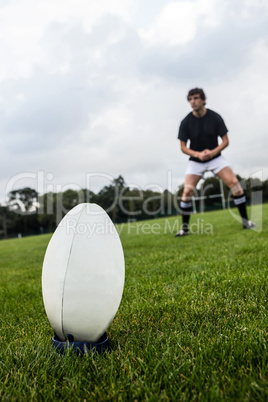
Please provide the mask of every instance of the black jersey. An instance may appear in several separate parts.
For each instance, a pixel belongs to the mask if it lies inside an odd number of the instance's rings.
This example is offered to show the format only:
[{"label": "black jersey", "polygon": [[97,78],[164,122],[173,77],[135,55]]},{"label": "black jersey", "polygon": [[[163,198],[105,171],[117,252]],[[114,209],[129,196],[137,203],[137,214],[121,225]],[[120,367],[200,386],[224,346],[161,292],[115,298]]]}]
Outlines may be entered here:
[{"label": "black jersey", "polygon": [[[187,115],[182,121],[179,129],[178,138],[182,141],[187,143],[188,139],[190,142],[190,149],[200,152],[206,149],[215,149],[218,145],[218,136],[222,137],[227,134],[228,130],[223,120],[220,115],[213,111],[207,108],[206,114],[200,118],[194,116],[192,112]],[[198,162],[207,162],[191,156],[189,159]],[[219,152],[213,159],[219,156],[220,154]]]}]

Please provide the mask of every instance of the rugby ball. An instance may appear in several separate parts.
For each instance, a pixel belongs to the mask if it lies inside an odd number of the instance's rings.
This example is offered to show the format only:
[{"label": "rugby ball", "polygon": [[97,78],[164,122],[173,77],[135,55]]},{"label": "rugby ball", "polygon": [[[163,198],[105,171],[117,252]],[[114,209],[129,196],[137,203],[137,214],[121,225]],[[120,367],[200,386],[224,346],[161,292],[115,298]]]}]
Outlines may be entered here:
[{"label": "rugby ball", "polygon": [[62,220],[55,231],[49,243],[45,254],[42,271],[42,290],[45,309],[49,320],[58,338],[62,341],[66,340],[67,335],[72,335],[74,341],[97,342],[104,333],[111,323],[119,307],[123,293],[125,272],[124,255],[120,239],[117,230],[107,213],[98,204],[82,203],[73,208]]}]

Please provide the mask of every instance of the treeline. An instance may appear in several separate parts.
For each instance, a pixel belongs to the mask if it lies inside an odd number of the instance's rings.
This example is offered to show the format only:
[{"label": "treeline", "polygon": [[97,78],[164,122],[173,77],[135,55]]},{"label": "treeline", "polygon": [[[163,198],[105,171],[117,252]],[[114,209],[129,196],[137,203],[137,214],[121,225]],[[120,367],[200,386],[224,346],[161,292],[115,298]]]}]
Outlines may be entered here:
[{"label": "treeline", "polygon": [[[167,190],[161,192],[136,188],[132,189],[127,186],[123,177],[120,176],[112,181],[110,185],[103,187],[97,194],[87,189],[77,191],[69,189],[63,192],[55,193],[50,192],[42,195],[38,194],[36,190],[27,187],[11,191],[8,195],[7,205],[0,207],[0,238],[30,235],[53,232],[64,215],[76,205],[83,202],[97,203],[108,213],[114,223],[119,223],[175,215],[180,213],[179,203],[184,187],[180,186],[175,194]],[[205,180],[195,193],[195,208],[197,212],[232,206],[230,202],[230,190],[216,178],[212,177]],[[244,179],[238,177],[243,187],[249,203],[255,197],[255,202],[268,202],[268,180],[262,181],[258,179]]]}]

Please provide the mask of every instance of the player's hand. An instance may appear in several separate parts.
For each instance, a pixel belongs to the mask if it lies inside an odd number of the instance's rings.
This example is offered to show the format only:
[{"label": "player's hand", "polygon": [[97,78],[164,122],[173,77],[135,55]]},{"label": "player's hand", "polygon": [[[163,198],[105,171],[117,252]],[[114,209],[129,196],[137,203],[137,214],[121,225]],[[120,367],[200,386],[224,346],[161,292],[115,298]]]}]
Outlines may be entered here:
[{"label": "player's hand", "polygon": [[203,151],[199,153],[199,159],[202,161],[206,161],[211,159],[212,158],[212,154],[210,150],[207,149],[203,150]]}]

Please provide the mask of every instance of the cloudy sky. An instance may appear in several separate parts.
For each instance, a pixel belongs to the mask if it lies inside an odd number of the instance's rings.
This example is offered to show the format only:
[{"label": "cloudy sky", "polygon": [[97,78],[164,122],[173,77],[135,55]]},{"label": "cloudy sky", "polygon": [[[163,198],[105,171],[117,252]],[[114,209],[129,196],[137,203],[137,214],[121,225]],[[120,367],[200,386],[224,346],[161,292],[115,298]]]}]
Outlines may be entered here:
[{"label": "cloudy sky", "polygon": [[89,187],[96,192],[121,174],[128,185],[154,189],[175,189],[183,180],[187,156],[180,153],[177,133],[180,121],[191,111],[185,97],[189,89],[198,86],[204,88],[208,98],[207,106],[222,115],[229,130],[230,146],[223,152],[235,171],[243,177],[255,175],[263,179],[268,178],[267,151],[268,146],[267,121],[268,87],[267,83],[268,59],[268,4],[266,0],[186,0],[180,1],[152,0],[0,0],[0,140],[1,148],[0,193],[1,200],[11,190],[29,186],[43,192]]}]

